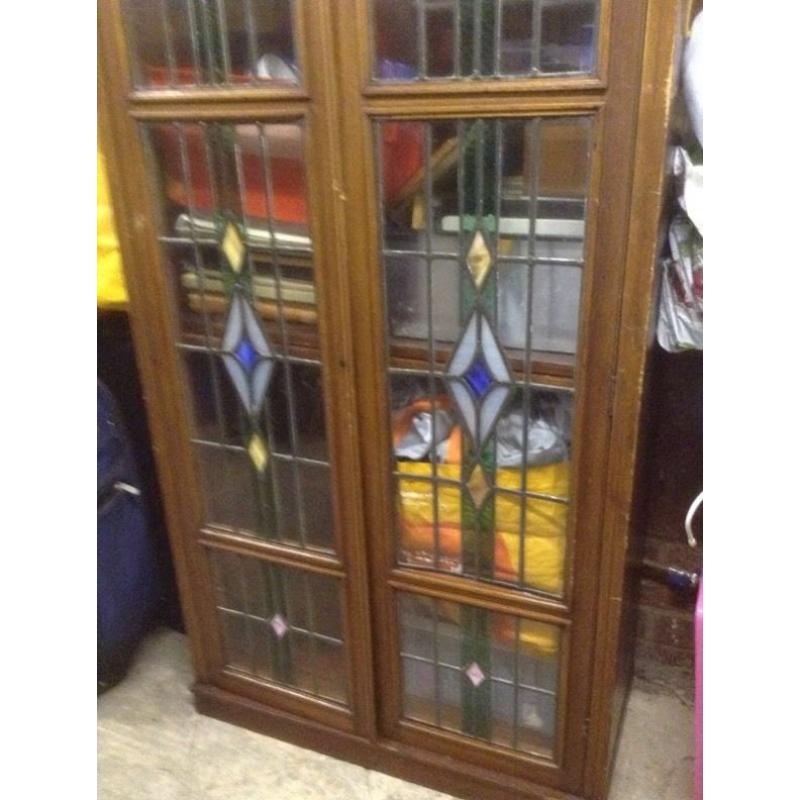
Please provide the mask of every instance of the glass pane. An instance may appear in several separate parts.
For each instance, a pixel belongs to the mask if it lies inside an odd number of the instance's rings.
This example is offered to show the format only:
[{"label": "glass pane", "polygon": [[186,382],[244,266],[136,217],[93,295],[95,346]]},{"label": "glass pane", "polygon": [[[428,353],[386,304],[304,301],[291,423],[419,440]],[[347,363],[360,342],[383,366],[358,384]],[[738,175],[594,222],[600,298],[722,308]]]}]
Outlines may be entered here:
[{"label": "glass pane", "polygon": [[348,704],[348,686],[343,636],[341,587],[335,579],[269,563],[251,557],[220,551],[212,551],[210,555],[215,575],[217,608],[222,630],[226,665],[251,676],[302,690],[311,694],[344,704]]},{"label": "glass pane", "polygon": [[205,492],[207,521],[248,535],[331,551],[334,547],[329,458],[311,240],[309,235],[303,148],[303,126],[299,123],[244,123],[182,122],[143,125],[160,208],[160,234],[177,323],[177,334],[191,405],[194,440]]},{"label": "glass pane", "polygon": [[[561,388],[544,389],[551,364],[561,370],[573,366],[577,347],[591,131],[591,119],[579,118],[481,119],[376,123],[382,210],[382,242],[399,562],[409,565],[457,573],[556,595],[563,594],[569,494],[572,391]],[[401,163],[395,156],[403,141],[415,156]]]},{"label": "glass pane", "polygon": [[379,80],[394,81],[447,78],[529,77],[544,75],[589,74],[595,70],[598,0],[373,0],[374,77]]},{"label": "glass pane", "polygon": [[[560,595],[564,587],[564,564],[569,497],[572,397],[570,392],[520,388],[513,390],[477,465],[467,474],[464,466],[471,448],[455,403],[444,395],[437,395],[433,405],[424,382],[412,383],[405,377],[392,376],[393,432],[397,494],[398,560],[405,565],[456,573]],[[439,445],[431,451],[434,424]],[[416,398],[410,393],[417,386]]]},{"label": "glass pane", "polygon": [[558,679],[561,633],[557,626],[473,607],[405,593],[398,593],[403,683],[403,705],[405,717],[521,751],[552,757],[557,724]]},{"label": "glass pane", "polygon": [[297,84],[299,79],[292,34],[293,28],[290,0],[125,0],[124,6],[135,85],[150,89],[192,86],[280,83]]},{"label": "glass pane", "polygon": [[244,449],[196,444],[194,450],[200,467],[207,522],[220,527],[229,527],[236,531],[256,534],[262,529],[261,506],[261,485],[255,477],[249,457]]},{"label": "glass pane", "polygon": [[378,123],[376,132],[382,201],[384,265],[391,337],[430,340],[430,345],[450,345],[457,340],[473,304],[469,293],[480,292],[501,345],[522,352],[530,335],[530,349],[536,353],[576,354],[589,166],[591,119],[569,118],[403,122],[388,120]]}]

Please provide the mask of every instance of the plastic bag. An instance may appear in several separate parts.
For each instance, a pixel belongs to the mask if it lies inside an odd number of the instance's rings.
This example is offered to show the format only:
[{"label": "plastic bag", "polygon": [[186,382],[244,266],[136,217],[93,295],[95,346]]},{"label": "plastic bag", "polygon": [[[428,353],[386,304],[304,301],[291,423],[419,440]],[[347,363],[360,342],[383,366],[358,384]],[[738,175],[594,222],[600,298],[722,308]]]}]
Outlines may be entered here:
[{"label": "plastic bag", "polygon": [[703,348],[703,251],[702,238],[686,216],[678,213],[670,224],[669,237],[670,256],[662,261],[662,285],[657,328],[657,337],[660,345],[669,352]]}]

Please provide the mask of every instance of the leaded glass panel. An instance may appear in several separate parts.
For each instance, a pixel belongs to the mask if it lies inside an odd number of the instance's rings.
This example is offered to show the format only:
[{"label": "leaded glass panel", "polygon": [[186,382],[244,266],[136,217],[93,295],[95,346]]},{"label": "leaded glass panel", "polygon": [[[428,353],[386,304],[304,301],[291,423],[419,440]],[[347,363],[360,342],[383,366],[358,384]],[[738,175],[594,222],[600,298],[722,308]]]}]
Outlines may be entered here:
[{"label": "leaded glass panel", "polygon": [[397,593],[403,685],[403,714],[406,718],[490,742],[499,746],[548,757],[553,755],[556,738],[561,631],[558,626],[458,603],[447,602],[409,593]]},{"label": "leaded glass panel", "polygon": [[287,686],[346,705],[349,697],[343,632],[341,587],[336,579],[259,560],[253,557],[215,550],[210,553],[215,580],[215,601],[221,625],[225,663],[228,667],[252,677]]},{"label": "leaded glass panel", "polygon": [[[591,121],[588,117],[415,121],[381,120],[376,123],[384,271],[398,561],[407,565],[450,572],[559,596],[564,592],[573,396],[569,382],[577,353],[589,165]],[[404,140],[413,155],[400,168],[392,146]]]},{"label": "leaded glass panel", "polygon": [[131,65],[134,82],[138,87],[149,89],[167,89],[191,86],[222,86],[280,84],[294,85],[299,82],[300,70],[296,59],[293,35],[292,2],[288,0],[124,0],[123,8],[131,52]]},{"label": "leaded glass panel", "polygon": [[192,410],[192,438],[204,490],[207,523],[248,535],[305,548],[334,550],[330,470],[315,287],[303,153],[303,126],[300,122],[258,123],[177,122],[146,124],[143,130],[161,207],[160,232],[177,321],[177,345],[184,363]]},{"label": "leaded glass panel", "polygon": [[372,0],[373,76],[383,81],[507,78],[590,74],[595,71],[596,61],[599,0]]}]

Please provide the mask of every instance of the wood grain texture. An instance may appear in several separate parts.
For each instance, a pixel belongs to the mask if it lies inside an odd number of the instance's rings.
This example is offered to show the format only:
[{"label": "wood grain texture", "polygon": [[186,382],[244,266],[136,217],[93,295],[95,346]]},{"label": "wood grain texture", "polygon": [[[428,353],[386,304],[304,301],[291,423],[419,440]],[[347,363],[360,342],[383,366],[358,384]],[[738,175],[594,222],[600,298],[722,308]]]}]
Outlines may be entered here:
[{"label": "wood grain texture", "polygon": [[[300,91],[272,87],[243,91],[223,89],[180,92],[132,92],[119,1],[115,0],[98,6],[102,77],[110,83],[106,108],[114,146],[109,155],[109,172],[117,189],[114,200],[131,291],[131,309],[164,493],[170,533],[198,678],[225,683],[224,658],[215,608],[214,589],[205,547],[222,544],[236,551],[318,571],[344,575],[347,612],[345,616],[346,646],[350,666],[349,693],[353,700],[355,727],[368,736],[372,730],[371,659],[361,521],[360,481],[353,479],[359,472],[349,344],[349,333],[346,268],[341,234],[342,201],[333,176],[338,153],[334,124],[336,104],[331,75],[331,46],[325,9],[312,2],[301,3],[296,16],[297,45],[305,65],[306,87]],[[260,120],[304,120],[311,234],[317,245],[314,262],[319,302],[320,355],[322,360],[334,490],[335,539],[341,556],[332,562],[314,553],[297,550],[290,554],[275,546],[261,546],[233,533],[211,528],[202,535],[203,507],[199,477],[190,445],[189,394],[175,349],[177,321],[165,277],[155,223],[160,214],[153,201],[152,182],[139,139],[137,121],[177,119]],[[320,718],[320,703],[301,697],[310,718]],[[280,690],[257,684],[256,691],[267,702]]]},{"label": "wood grain texture", "polygon": [[681,0],[664,0],[648,3],[636,124],[635,166],[630,181],[631,207],[637,210],[631,217],[627,240],[620,249],[626,263],[620,310],[616,384],[612,409],[611,454],[604,491],[608,499],[603,528],[603,548],[599,555],[600,587],[594,665],[595,680],[591,707],[592,735],[586,765],[586,795],[599,800],[605,797],[626,693],[632,672],[633,582],[628,558],[636,517],[635,494],[637,473],[641,468],[639,454],[642,402],[647,389],[648,356],[653,346],[656,262],[664,220],[664,192],[666,184],[666,156],[671,106],[675,96],[680,24],[684,8]]},{"label": "wood grain texture", "polygon": [[382,739],[370,742],[354,735],[312,722],[275,708],[270,708],[233,692],[222,690],[212,685],[197,683],[193,688],[198,710],[216,718],[282,739],[354,763],[470,800],[507,800],[511,797],[521,800],[580,800],[574,795],[485,769],[473,763],[446,757],[410,745]]},{"label": "wood grain texture", "polygon": [[[614,21],[610,26],[609,91],[550,94],[546,91],[529,91],[525,96],[487,92],[479,81],[449,97],[440,91],[421,94],[406,84],[388,97],[374,89],[362,93],[357,80],[368,73],[368,43],[361,25],[350,22],[367,18],[366,3],[354,2],[340,4],[338,73],[344,96],[343,141],[368,157],[347,162],[346,193],[350,199],[349,232],[351,279],[363,313],[355,316],[359,395],[367,432],[361,454],[369,478],[365,482],[372,572],[373,624],[378,646],[378,677],[381,687],[380,722],[384,736],[397,736],[400,708],[396,618],[390,576],[394,567],[393,485],[387,470],[390,458],[382,293],[381,284],[371,122],[375,117],[387,116],[419,119],[452,117],[589,114],[595,119],[587,237],[588,247],[582,303],[584,309],[576,378],[578,391],[572,485],[577,487],[570,529],[567,606],[572,623],[572,648],[563,683],[570,686],[560,710],[565,741],[564,763],[554,781],[576,792],[583,785],[583,760],[595,630],[594,618],[605,474],[621,290],[630,195],[641,52],[633,43],[642,41],[644,8],[622,3],[613,4]],[[405,587],[424,589],[431,579],[404,573]],[[553,781],[553,775],[540,776],[532,765],[532,778]]]},{"label": "wood grain texture", "polygon": [[[197,708],[212,714],[466,797],[564,800],[578,796],[600,800],[606,793],[615,733],[631,660],[624,657],[633,623],[629,561],[637,546],[630,535],[636,520],[636,477],[652,320],[655,259],[662,222],[663,166],[682,0],[605,0],[601,5],[597,77],[379,85],[370,81],[369,1],[324,2],[296,2],[296,45],[305,85],[133,92],[118,0],[100,4],[101,125],[109,140],[109,170],[130,290],[132,318],[196,675]],[[536,380],[577,390],[571,484],[575,489],[568,525],[567,576],[564,598],[556,599],[459,577],[420,572],[395,565],[394,506],[386,369],[389,358],[414,362],[413,347],[390,353],[386,350],[372,124],[378,118],[530,117],[535,116],[589,116],[594,121],[578,358],[536,367]],[[159,217],[137,126],[144,120],[303,120],[319,336],[300,344],[322,360],[333,482],[336,555],[290,548],[205,524],[198,472],[190,444],[189,395],[175,347],[177,317],[165,277],[155,221]],[[563,632],[557,743],[553,759],[532,757],[401,720],[401,681],[395,594],[400,589],[555,623]],[[225,666],[208,554],[218,548],[342,580],[351,709],[239,674]]]}]

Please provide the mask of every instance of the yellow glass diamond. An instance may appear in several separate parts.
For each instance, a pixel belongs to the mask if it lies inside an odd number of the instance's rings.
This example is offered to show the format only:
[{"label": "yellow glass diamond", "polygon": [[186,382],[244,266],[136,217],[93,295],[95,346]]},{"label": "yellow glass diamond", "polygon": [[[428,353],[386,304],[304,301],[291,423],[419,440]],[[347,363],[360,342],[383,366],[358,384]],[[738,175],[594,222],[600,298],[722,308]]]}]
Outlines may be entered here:
[{"label": "yellow glass diamond", "polygon": [[474,468],[466,485],[474,502],[476,508],[480,508],[489,492],[490,487],[486,479],[484,471],[481,465],[477,464]]},{"label": "yellow glass diamond", "polygon": [[477,231],[474,237],[467,256],[467,263],[477,287],[481,287],[491,267],[492,263],[491,255],[487,247],[483,236],[481,232]]},{"label": "yellow glass diamond", "polygon": [[252,461],[258,472],[263,473],[269,461],[269,453],[265,443],[259,434],[255,433],[251,436],[248,445],[248,452]]},{"label": "yellow glass diamond", "polygon": [[236,273],[240,272],[244,263],[245,248],[237,227],[230,221],[226,227],[221,246],[223,252],[231,267]]}]

